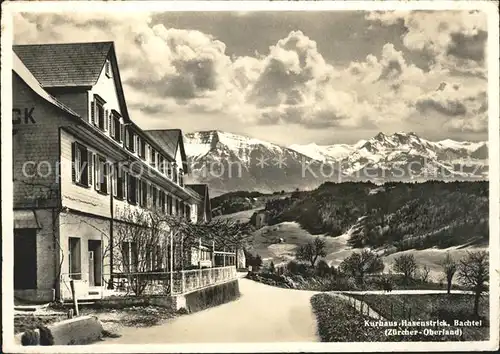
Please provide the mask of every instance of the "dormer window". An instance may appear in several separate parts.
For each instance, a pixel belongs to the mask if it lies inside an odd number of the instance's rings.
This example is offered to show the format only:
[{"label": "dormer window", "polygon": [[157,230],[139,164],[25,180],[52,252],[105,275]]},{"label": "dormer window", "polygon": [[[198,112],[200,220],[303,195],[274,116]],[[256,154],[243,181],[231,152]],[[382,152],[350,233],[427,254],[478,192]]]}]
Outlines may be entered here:
[{"label": "dormer window", "polygon": [[111,125],[110,134],[112,138],[116,141],[121,143],[123,138],[122,135],[122,126],[121,118],[118,112],[114,110],[112,110],[111,115]]},{"label": "dormer window", "polygon": [[108,113],[105,108],[105,102],[99,95],[93,95],[94,99],[91,103],[91,123],[100,128],[101,130],[106,131],[108,127],[109,123],[108,117]]},{"label": "dormer window", "polygon": [[125,144],[128,150],[132,152],[135,152],[135,144],[136,140],[135,139],[136,137],[131,127],[127,127],[127,128],[125,131]]},{"label": "dormer window", "polygon": [[168,161],[166,165],[167,169],[167,177],[170,179],[172,179],[173,175],[173,163],[169,161]]},{"label": "dormer window", "polygon": [[146,144],[145,140],[137,136],[137,144],[138,154],[140,158],[145,159],[146,151]]},{"label": "dormer window", "polygon": [[184,173],[182,169],[180,169],[179,172],[179,185],[182,187],[184,187]]},{"label": "dormer window", "polygon": [[154,167],[156,168],[156,152],[155,150],[151,148],[150,153],[150,164]]},{"label": "dormer window", "polygon": [[108,78],[111,78],[112,76],[111,64],[109,58],[107,61],[106,59],[105,66],[105,73]]}]

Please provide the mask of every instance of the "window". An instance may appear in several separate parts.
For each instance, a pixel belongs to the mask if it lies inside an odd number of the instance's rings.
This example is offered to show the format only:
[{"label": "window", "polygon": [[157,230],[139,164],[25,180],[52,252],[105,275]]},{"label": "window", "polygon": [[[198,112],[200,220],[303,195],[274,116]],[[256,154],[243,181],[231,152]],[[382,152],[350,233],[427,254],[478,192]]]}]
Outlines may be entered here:
[{"label": "window", "polygon": [[180,171],[179,169],[179,185],[182,187],[184,187],[184,176],[182,168]]},{"label": "window", "polygon": [[125,143],[126,147],[129,151],[134,152],[136,151],[136,137],[131,127],[127,127],[127,128],[125,131]]},{"label": "window", "polygon": [[120,199],[124,199],[125,189],[125,178],[124,171],[117,165],[114,166],[113,175],[113,194],[116,198]]},{"label": "window", "polygon": [[178,183],[178,172],[176,164],[177,163],[173,163],[172,170],[173,174],[172,176],[172,180],[176,183]]},{"label": "window", "polygon": [[140,138],[141,137],[137,136],[137,144],[138,154],[140,158],[145,159],[146,149],[146,144],[145,140]]},{"label": "window", "polygon": [[68,242],[69,249],[68,250],[68,258],[69,268],[68,272],[71,279],[80,280],[81,278],[81,255],[80,238],[69,237]]},{"label": "window", "polygon": [[109,165],[105,158],[94,154],[95,178],[95,189],[99,192],[104,194],[108,194],[108,187]]},{"label": "window", "polygon": [[156,168],[156,163],[157,159],[156,158],[156,154],[157,154],[155,150],[151,148],[150,151],[150,164],[154,167]]},{"label": "window", "polygon": [[72,142],[72,181],[79,185],[88,187],[92,182],[92,152],[88,151],[86,147],[76,142]]},{"label": "window", "polygon": [[165,168],[164,164],[165,162],[163,156],[159,155],[158,156],[158,162],[159,166],[159,170],[163,175],[165,172]]},{"label": "window", "polygon": [[173,214],[173,200],[171,195],[167,195],[167,212],[170,216],[171,215]]},{"label": "window", "polygon": [[172,179],[173,175],[173,164],[171,162],[167,162],[167,177],[170,179]]},{"label": "window", "polygon": [[158,190],[155,186],[151,186],[152,190],[152,205],[153,209],[155,209],[159,206],[158,203]]},{"label": "window", "polygon": [[136,177],[128,173],[126,174],[127,184],[127,198],[128,202],[135,205],[138,201],[137,195],[138,193],[138,181]]},{"label": "window", "polygon": [[148,185],[146,181],[140,181],[139,185],[140,189],[139,194],[140,196],[139,201],[139,205],[143,207],[147,207],[148,197]]},{"label": "window", "polygon": [[106,102],[98,95],[94,95],[94,98],[91,104],[91,123],[99,128],[104,131],[108,131],[109,120],[108,113],[104,106]]},{"label": "window", "polygon": [[111,125],[110,134],[113,139],[118,142],[122,142],[122,128],[123,126],[121,122],[121,118],[119,114],[114,110],[112,110],[111,117]]},{"label": "window", "polygon": [[166,196],[164,191],[162,189],[159,194],[159,201],[161,209],[161,212],[164,213],[166,212]]},{"label": "window", "polygon": [[137,245],[135,242],[131,242],[123,241],[121,249],[123,264],[123,271],[126,273],[133,273],[137,271],[138,261],[138,256]]},{"label": "window", "polygon": [[191,219],[191,210],[190,206],[186,205],[186,218]]},{"label": "window", "polygon": [[105,65],[105,73],[108,78],[111,78],[112,77],[112,73],[110,60],[106,60]]},{"label": "window", "polygon": [[183,209],[182,201],[176,200],[176,215],[178,216],[182,216],[182,207]]}]

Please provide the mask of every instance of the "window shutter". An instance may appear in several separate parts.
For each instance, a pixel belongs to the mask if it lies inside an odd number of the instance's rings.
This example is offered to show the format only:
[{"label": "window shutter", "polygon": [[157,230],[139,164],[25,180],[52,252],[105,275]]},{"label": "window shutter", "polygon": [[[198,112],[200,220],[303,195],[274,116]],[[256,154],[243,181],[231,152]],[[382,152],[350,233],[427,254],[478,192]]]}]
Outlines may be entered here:
[{"label": "window shutter", "polygon": [[94,125],[96,125],[96,101],[94,100],[92,101],[91,102],[91,110],[90,108],[91,114],[91,123]]},{"label": "window shutter", "polygon": [[100,191],[100,184],[101,182],[100,177],[101,173],[100,172],[101,168],[99,158],[97,155],[94,155],[94,160],[95,178],[95,189],[98,191]]},{"label": "window shutter", "polygon": [[108,131],[109,130],[109,126],[110,122],[109,115],[110,111],[107,109],[105,109],[104,112],[104,131]]},{"label": "window shutter", "polygon": [[149,184],[148,187],[149,190],[147,196],[147,207],[152,207],[153,203],[152,204],[153,196],[153,185],[151,184]]},{"label": "window shutter", "polygon": [[136,185],[135,192],[136,196],[135,201],[140,204],[141,193],[142,187],[142,182],[138,179],[136,179]]},{"label": "window shutter", "polygon": [[93,181],[93,153],[90,151],[88,151],[88,184],[89,186],[92,185]]},{"label": "window shutter", "polygon": [[120,134],[119,138],[119,142],[122,142],[124,138],[125,127],[123,123],[121,121],[119,124]]},{"label": "window shutter", "polygon": [[117,193],[118,187],[118,173],[117,169],[113,169],[112,176],[111,174],[112,178],[113,196],[115,196],[115,197],[119,194]]},{"label": "window shutter", "polygon": [[127,201],[128,193],[127,187],[128,189],[127,173],[122,170],[123,171],[119,171],[122,173],[122,177],[121,181],[122,185],[122,198]]},{"label": "window shutter", "polygon": [[110,129],[109,127],[110,135],[114,138],[115,136],[115,131],[116,129],[115,124],[115,120],[112,114],[110,116],[109,125]]},{"label": "window shutter", "polygon": [[81,172],[82,174],[81,167],[81,154],[80,150],[76,144],[75,142],[75,181],[80,182],[81,180]]},{"label": "window shutter", "polygon": [[72,181],[75,182],[76,182],[76,144],[74,141],[71,146],[71,153],[72,155],[71,159],[72,177]]}]

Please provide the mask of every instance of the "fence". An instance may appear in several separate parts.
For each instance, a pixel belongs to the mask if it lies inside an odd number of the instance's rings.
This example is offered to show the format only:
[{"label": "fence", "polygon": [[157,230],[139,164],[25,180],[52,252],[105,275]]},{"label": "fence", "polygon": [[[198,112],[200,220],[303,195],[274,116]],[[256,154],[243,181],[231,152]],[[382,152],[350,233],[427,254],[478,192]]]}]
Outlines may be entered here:
[{"label": "fence", "polygon": [[[236,266],[228,266],[224,267],[208,268],[168,272],[125,273],[114,274],[114,281],[117,292],[135,293],[139,293],[155,295],[180,294],[189,292],[209,286],[225,282],[237,278]],[[171,278],[173,282],[170,284]]]}]

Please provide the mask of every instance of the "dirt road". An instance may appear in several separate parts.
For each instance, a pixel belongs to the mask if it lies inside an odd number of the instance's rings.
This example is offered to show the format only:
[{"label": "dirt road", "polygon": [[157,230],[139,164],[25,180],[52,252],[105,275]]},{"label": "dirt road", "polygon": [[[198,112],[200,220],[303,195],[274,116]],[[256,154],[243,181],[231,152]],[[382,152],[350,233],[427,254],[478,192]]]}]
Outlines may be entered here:
[{"label": "dirt road", "polygon": [[236,342],[310,342],[319,341],[316,332],[316,322],[309,299],[317,292],[285,289],[270,286],[245,279],[239,279],[240,285],[241,297],[235,301],[189,315],[182,316],[167,322],[161,325],[147,328],[135,328],[125,327],[120,331],[121,337],[114,339],[106,339],[104,343],[115,344],[193,343]]}]

